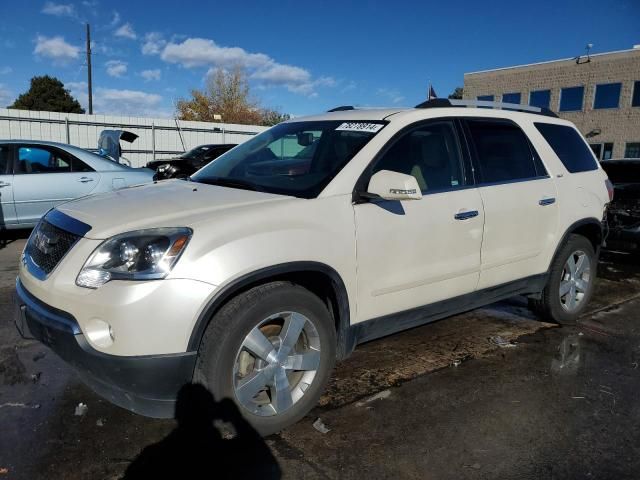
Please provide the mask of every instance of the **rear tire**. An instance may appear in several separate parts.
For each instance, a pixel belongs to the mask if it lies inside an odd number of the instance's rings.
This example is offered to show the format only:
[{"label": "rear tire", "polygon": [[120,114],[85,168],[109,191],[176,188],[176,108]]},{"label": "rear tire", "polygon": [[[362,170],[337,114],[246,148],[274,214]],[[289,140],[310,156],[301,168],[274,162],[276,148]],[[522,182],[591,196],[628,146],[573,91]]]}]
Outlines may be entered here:
[{"label": "rear tire", "polygon": [[593,293],[597,267],[597,258],[593,247],[590,241],[581,235],[572,234],[553,260],[551,265],[547,282],[540,299],[529,299],[530,308],[540,316],[546,320],[563,325],[575,325],[578,319],[585,309]]},{"label": "rear tire", "polygon": [[303,287],[286,282],[274,282],[253,288],[237,296],[224,305],[213,318],[204,334],[199,351],[194,380],[203,383],[214,395],[215,399],[229,398],[233,400],[246,420],[263,436],[275,433],[298,421],[316,405],[325,388],[335,362],[336,336],[333,322],[325,304],[315,295]]}]

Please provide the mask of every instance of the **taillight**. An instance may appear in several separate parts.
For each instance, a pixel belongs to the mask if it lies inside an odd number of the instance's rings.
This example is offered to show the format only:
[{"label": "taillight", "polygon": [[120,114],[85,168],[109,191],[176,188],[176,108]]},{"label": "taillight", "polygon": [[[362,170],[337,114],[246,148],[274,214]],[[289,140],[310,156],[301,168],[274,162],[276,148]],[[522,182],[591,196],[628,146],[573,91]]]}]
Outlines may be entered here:
[{"label": "taillight", "polygon": [[608,193],[610,203],[614,198],[614,188],[612,183],[608,178],[605,181],[605,183]]}]

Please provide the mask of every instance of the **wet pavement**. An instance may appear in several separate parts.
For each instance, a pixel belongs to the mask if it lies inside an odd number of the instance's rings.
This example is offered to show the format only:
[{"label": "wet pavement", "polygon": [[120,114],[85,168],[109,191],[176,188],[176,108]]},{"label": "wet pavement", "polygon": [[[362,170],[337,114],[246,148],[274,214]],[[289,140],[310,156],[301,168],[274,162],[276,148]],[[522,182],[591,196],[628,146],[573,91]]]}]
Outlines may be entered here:
[{"label": "wet pavement", "polygon": [[[480,478],[640,478],[640,408],[637,401],[640,388],[640,262],[622,254],[603,254],[597,291],[589,311],[575,328],[539,323],[518,298],[360,346],[351,358],[339,365],[319,406],[298,424],[263,441],[248,432],[229,404],[212,402],[197,391],[186,392],[190,401],[180,420],[152,420],[129,413],[99,398],[81,383],[74,372],[46,348],[35,342],[21,339],[13,328],[11,299],[18,256],[24,242],[20,235],[0,248],[0,479],[40,479],[121,478],[128,469],[127,478],[192,478],[196,469],[205,469],[200,478],[240,478],[239,472],[250,478]],[[238,432],[234,439],[220,435],[207,418]],[[311,425],[319,418],[329,431],[322,434]]]}]

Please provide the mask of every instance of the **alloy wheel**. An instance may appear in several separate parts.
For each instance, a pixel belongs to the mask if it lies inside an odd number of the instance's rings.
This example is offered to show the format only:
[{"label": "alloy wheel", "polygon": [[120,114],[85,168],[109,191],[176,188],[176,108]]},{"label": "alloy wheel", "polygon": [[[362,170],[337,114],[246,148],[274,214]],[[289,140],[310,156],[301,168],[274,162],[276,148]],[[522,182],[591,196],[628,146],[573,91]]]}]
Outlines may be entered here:
[{"label": "alloy wheel", "polygon": [[579,308],[589,288],[591,280],[591,262],[589,256],[583,251],[579,250],[573,252],[568,258],[564,266],[560,282],[559,290],[560,302],[562,306],[566,311],[571,312]]},{"label": "alloy wheel", "polygon": [[279,415],[286,411],[302,398],[312,383],[320,364],[320,338],[317,330],[310,319],[301,313],[290,311],[283,311],[270,316],[263,320],[247,334],[236,356],[233,371],[234,394],[239,405],[258,416],[268,416]]}]

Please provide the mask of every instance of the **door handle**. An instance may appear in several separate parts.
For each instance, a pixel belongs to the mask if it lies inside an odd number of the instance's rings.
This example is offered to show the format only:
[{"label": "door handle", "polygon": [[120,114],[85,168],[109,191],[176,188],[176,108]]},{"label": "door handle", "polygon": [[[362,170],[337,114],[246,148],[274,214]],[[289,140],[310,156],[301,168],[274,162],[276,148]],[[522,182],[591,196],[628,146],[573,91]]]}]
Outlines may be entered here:
[{"label": "door handle", "polygon": [[545,206],[554,204],[556,200],[554,197],[550,197],[548,198],[544,198],[540,200],[538,202],[540,206]]},{"label": "door handle", "polygon": [[480,214],[477,210],[471,210],[473,211],[468,211],[456,213],[453,217],[457,220],[464,220],[476,217]]},{"label": "door handle", "polygon": [[11,186],[11,183],[5,182],[0,182],[0,188],[4,187]]},{"label": "door handle", "polygon": [[91,178],[87,177],[81,177],[78,181],[78,182],[85,183],[95,181]]}]

